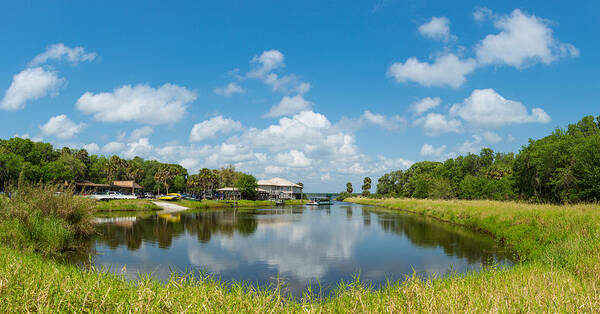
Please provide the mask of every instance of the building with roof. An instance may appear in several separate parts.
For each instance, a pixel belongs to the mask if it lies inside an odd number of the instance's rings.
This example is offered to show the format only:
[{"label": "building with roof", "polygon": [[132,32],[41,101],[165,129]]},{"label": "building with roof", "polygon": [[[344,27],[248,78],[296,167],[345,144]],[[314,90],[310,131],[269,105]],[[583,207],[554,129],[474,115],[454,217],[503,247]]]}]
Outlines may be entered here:
[{"label": "building with roof", "polygon": [[276,177],[268,180],[260,180],[257,182],[258,188],[265,191],[268,195],[268,199],[301,199],[303,187],[288,180],[281,178]]},{"label": "building with roof", "polygon": [[[241,200],[241,194],[238,188],[232,187],[223,187],[225,188],[216,189],[216,199],[227,200]],[[256,193],[257,191],[256,198],[258,200],[265,200],[269,199],[269,191],[256,187]]]},{"label": "building with roof", "polygon": [[115,181],[111,184],[99,184],[88,181],[84,181],[82,182],[75,182],[75,187],[77,192],[84,194],[89,194],[106,192],[110,190],[115,191],[134,194],[136,190],[140,190],[144,188],[138,184],[134,181]]}]

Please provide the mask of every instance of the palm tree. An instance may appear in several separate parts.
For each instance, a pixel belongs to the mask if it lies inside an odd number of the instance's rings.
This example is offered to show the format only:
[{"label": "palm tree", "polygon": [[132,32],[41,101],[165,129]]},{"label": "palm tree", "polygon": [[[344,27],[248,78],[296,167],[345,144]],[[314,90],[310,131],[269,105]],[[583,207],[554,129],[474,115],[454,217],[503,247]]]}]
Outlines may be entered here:
[{"label": "palm tree", "polygon": [[134,182],[134,184],[132,184],[132,194],[136,192],[134,187],[135,182],[139,181],[144,175],[144,171],[141,165],[137,162],[133,160],[131,160],[127,162],[127,168],[125,169],[127,177]]},{"label": "palm tree", "polygon": [[166,189],[167,194],[169,193],[168,188],[169,190],[169,186],[168,182],[172,180],[177,174],[177,169],[176,169],[171,165],[166,164],[162,164],[158,169],[154,177],[154,179],[156,183],[164,185]]},{"label": "palm tree", "polygon": [[123,169],[127,167],[127,162],[119,157],[115,155],[113,155],[109,160],[104,169],[104,172],[107,178],[108,184],[111,184],[115,178],[116,178],[119,173],[121,169]]},{"label": "palm tree", "polygon": [[189,176],[186,183],[188,188],[189,189],[194,192],[197,193],[197,190],[200,185],[200,179],[198,174],[194,174]]}]

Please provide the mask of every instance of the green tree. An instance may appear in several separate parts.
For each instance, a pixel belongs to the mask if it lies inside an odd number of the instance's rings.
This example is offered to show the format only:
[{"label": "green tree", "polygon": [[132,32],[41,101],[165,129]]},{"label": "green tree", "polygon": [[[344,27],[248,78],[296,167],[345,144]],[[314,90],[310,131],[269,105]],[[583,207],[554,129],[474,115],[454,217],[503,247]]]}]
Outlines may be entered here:
[{"label": "green tree", "polygon": [[363,196],[367,196],[371,193],[370,192],[372,181],[370,177],[365,177],[363,182],[362,189],[362,194]]},{"label": "green tree", "polygon": [[255,177],[249,174],[241,174],[236,185],[236,186],[240,192],[243,199],[247,199],[252,200],[256,199],[256,193],[257,195],[256,189],[258,186],[257,181]]},{"label": "green tree", "polygon": [[231,187],[235,186],[240,177],[242,173],[236,171],[234,166],[232,165],[228,165],[227,167],[223,167],[218,170],[217,169],[218,178],[219,176],[220,187]]},{"label": "green tree", "polygon": [[[155,174],[154,179],[157,184],[164,186],[167,194],[169,193],[169,182],[174,179],[174,178],[177,174],[177,170],[173,165],[165,164],[160,165],[160,166]],[[158,191],[160,194],[160,189]]]},{"label": "green tree", "polygon": [[346,185],[346,192],[350,194],[354,193],[353,192],[353,187],[351,182],[347,182]]},{"label": "green tree", "polygon": [[197,174],[191,174],[187,179],[186,185],[187,185],[189,192],[190,190],[193,194],[197,194],[199,191],[201,185],[200,180],[200,176]]},{"label": "green tree", "polygon": [[112,156],[111,156],[107,164],[105,165],[104,172],[106,176],[107,181],[110,185],[115,179],[116,181],[119,177],[119,175],[127,166],[127,162],[119,157],[115,155],[114,155]]},{"label": "green tree", "polygon": [[[144,171],[139,161],[135,160],[130,160],[126,162],[126,166],[125,171],[127,178],[135,182],[139,182],[144,176]],[[136,189],[132,188],[132,193],[134,193]]]}]

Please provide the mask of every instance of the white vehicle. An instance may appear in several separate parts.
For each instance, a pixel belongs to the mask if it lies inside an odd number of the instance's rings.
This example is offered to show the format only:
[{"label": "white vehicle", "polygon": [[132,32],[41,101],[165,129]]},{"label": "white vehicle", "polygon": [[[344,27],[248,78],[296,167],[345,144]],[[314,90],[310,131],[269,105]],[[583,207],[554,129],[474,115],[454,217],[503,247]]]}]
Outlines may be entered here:
[{"label": "white vehicle", "polygon": [[113,191],[109,191],[104,194],[98,194],[90,195],[87,197],[97,200],[106,200],[125,199],[137,199],[137,195],[126,195],[119,192]]}]

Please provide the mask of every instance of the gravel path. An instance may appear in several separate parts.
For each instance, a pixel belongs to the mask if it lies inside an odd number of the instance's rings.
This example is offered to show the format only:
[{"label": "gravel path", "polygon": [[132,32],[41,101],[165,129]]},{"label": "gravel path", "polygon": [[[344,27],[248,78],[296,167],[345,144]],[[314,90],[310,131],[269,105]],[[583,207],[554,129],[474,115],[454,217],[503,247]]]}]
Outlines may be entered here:
[{"label": "gravel path", "polygon": [[153,201],[154,204],[162,208],[164,210],[162,210],[157,213],[173,213],[188,210],[189,208],[171,203],[167,202],[157,201]]}]

